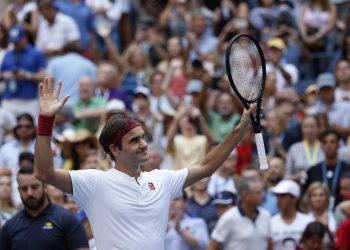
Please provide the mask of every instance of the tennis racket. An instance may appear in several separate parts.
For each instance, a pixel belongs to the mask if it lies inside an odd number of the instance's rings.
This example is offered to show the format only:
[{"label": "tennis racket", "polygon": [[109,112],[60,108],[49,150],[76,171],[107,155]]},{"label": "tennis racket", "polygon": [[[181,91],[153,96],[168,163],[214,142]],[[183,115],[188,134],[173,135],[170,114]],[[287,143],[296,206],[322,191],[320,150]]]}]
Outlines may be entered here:
[{"label": "tennis racket", "polygon": [[258,42],[251,36],[245,34],[241,34],[232,38],[228,45],[226,53],[226,68],[231,87],[246,109],[248,109],[251,103],[257,103],[256,118],[251,114],[250,118],[254,129],[256,143],[260,167],[261,171],[269,168],[268,167],[260,122],[261,106],[266,77],[266,67],[263,52]]}]

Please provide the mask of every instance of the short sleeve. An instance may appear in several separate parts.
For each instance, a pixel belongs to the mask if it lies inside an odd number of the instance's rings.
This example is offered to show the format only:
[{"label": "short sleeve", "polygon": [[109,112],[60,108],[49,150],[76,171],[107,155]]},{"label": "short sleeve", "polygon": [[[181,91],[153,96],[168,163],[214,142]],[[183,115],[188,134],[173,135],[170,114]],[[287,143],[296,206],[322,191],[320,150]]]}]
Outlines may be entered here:
[{"label": "short sleeve", "polygon": [[223,214],[218,221],[212,232],[211,237],[214,240],[220,243],[222,243],[226,242],[228,238],[231,233],[231,229],[233,224],[232,215],[232,210]]},{"label": "short sleeve", "polygon": [[80,206],[85,207],[93,195],[96,188],[96,185],[99,179],[104,173],[104,172],[100,170],[90,169],[88,170],[81,170],[69,171],[70,176],[72,181],[73,190],[73,194],[71,196],[72,199],[77,202]]},{"label": "short sleeve", "polygon": [[165,185],[169,185],[171,195],[171,199],[182,196],[183,187],[188,175],[188,170],[187,168],[176,171],[172,170],[161,170],[168,173],[168,177],[166,181],[169,182]]}]

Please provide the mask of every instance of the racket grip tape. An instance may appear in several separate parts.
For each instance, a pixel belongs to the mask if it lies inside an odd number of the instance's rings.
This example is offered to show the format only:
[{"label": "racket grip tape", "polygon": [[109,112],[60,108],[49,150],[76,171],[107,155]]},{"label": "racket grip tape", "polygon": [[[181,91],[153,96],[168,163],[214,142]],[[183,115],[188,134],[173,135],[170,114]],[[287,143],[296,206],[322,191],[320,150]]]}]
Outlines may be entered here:
[{"label": "racket grip tape", "polygon": [[259,162],[260,168],[260,170],[265,170],[269,168],[268,165],[266,155],[263,138],[262,133],[256,133],[255,136],[256,144],[258,155]]}]

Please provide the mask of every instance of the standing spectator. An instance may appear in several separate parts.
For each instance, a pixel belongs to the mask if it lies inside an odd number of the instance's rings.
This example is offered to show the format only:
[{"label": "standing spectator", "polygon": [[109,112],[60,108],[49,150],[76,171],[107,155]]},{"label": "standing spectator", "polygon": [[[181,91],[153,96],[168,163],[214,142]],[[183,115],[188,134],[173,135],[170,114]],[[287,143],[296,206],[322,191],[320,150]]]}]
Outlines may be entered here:
[{"label": "standing spectator", "polygon": [[338,101],[350,102],[350,61],[344,58],[339,60],[336,65],[335,71],[335,75],[337,82],[337,86],[335,90],[335,100]]},{"label": "standing spectator", "polygon": [[12,182],[11,177],[3,175],[1,176],[0,177],[0,230],[7,220],[8,220],[14,215],[18,212],[18,210],[15,205],[12,198]]},{"label": "standing spectator", "polygon": [[349,103],[342,102],[336,101],[335,96],[335,92],[336,82],[333,73],[321,73],[317,78],[318,98],[316,104],[308,110],[308,113],[311,114],[325,113],[328,117],[328,121],[332,129],[337,131],[337,132],[344,140],[350,133],[350,128],[349,130],[350,120],[350,115],[348,111],[350,107]]},{"label": "standing spectator", "polygon": [[187,200],[187,196],[185,192],[183,192],[183,196],[173,200],[170,206],[169,217],[169,221],[166,235],[165,236],[165,250],[186,250],[197,249],[202,250],[206,249],[207,245],[209,241],[209,236],[207,227],[204,220],[201,218],[195,218],[191,216],[186,213]]},{"label": "standing spectator", "polygon": [[73,18],[60,12],[57,8],[53,0],[39,0],[37,4],[41,15],[40,17],[38,33],[36,39],[36,48],[43,50],[47,58],[50,58],[57,55],[61,53],[62,48],[68,43],[73,42],[79,42],[80,38],[80,33],[76,23]]},{"label": "standing spectator", "polygon": [[240,203],[236,206],[230,209],[224,214],[221,216],[211,235],[212,241],[209,243],[208,250],[229,249],[259,249],[263,250],[272,249],[270,231],[270,216],[267,211],[259,207],[262,201],[263,195],[263,185],[261,181],[248,178],[243,178],[240,183],[238,190],[240,197]]},{"label": "standing spectator", "polygon": [[9,39],[14,45],[13,49],[10,49],[5,55],[1,68],[2,76],[6,83],[6,88],[3,94],[2,107],[9,113],[16,115],[26,112],[30,113],[33,117],[37,117],[39,109],[37,97],[38,87],[38,83],[45,73],[46,62],[44,54],[29,45],[23,27],[19,26],[15,26],[10,30]]},{"label": "standing spectator", "polygon": [[292,249],[296,248],[301,238],[302,234],[308,223],[312,221],[308,216],[297,211],[296,207],[298,200],[300,196],[300,189],[297,183],[293,181],[289,180],[283,180],[270,190],[277,195],[278,206],[280,211],[281,212],[272,217],[271,224],[271,235],[274,247],[272,248],[275,250]]},{"label": "standing spectator", "polygon": [[[96,79],[96,68],[95,64],[91,61],[85,58],[80,54],[81,50],[77,41],[66,43],[62,48],[62,54],[54,58],[49,62],[46,70],[48,74],[55,76],[57,80],[61,80],[66,83],[62,88],[62,95],[70,95],[70,99],[67,105],[71,106],[79,100],[79,82],[82,76],[89,76],[94,82]],[[57,85],[57,81],[55,84]]]},{"label": "standing spectator", "polygon": [[208,185],[210,178],[205,178],[193,184],[190,188],[192,192],[192,197],[188,200],[187,211],[190,216],[197,217],[204,219],[209,230],[211,232],[217,220],[217,212],[215,207],[212,203],[212,196],[208,192]]},{"label": "standing spectator", "polygon": [[330,199],[330,208],[334,209],[337,204],[342,201],[342,197],[340,193],[340,177],[344,173],[350,170],[350,166],[346,163],[340,160],[338,156],[339,142],[340,138],[337,132],[333,130],[327,130],[320,135],[321,145],[323,151],[325,155],[325,160],[321,162],[310,168],[307,172],[307,177],[305,185],[306,190],[310,184],[316,181],[324,182],[328,187],[330,191],[331,198]]},{"label": "standing spectator", "polygon": [[50,203],[47,194],[47,186],[35,177],[33,167],[27,167],[20,170],[17,177],[19,190],[24,209],[17,214],[4,225],[1,232],[0,241],[0,248],[4,250],[16,249],[21,250],[27,249],[40,250],[55,249],[60,250],[67,249],[88,250],[88,243],[86,235],[82,226],[75,216],[65,209]]}]

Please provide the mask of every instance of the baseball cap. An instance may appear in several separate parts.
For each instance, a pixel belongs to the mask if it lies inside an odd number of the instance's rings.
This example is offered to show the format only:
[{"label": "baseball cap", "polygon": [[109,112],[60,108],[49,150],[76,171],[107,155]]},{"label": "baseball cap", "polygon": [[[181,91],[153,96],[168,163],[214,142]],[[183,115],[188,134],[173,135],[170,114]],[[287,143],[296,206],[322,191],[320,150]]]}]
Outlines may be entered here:
[{"label": "baseball cap", "polygon": [[14,26],[10,31],[9,34],[9,41],[13,43],[17,43],[21,41],[21,40],[25,35],[25,31],[23,27],[19,25]]},{"label": "baseball cap", "polygon": [[323,73],[319,74],[317,78],[316,83],[318,90],[325,87],[335,87],[336,85],[336,81],[334,75],[332,73],[326,72],[328,73]]},{"label": "baseball cap", "polygon": [[271,189],[271,192],[277,194],[290,194],[297,198],[301,197],[300,196],[300,190],[299,185],[295,182],[291,180],[281,180],[276,186]]},{"label": "baseball cap", "polygon": [[195,92],[199,93],[202,92],[203,86],[203,85],[202,81],[194,79],[194,80],[189,81],[189,82],[186,88],[186,93],[191,93]]},{"label": "baseball cap", "polygon": [[236,200],[236,195],[234,193],[228,191],[224,191],[217,193],[214,197],[211,204],[218,205],[224,205],[235,204]]},{"label": "baseball cap", "polygon": [[138,86],[134,91],[134,96],[141,94],[142,95],[146,97],[149,97],[150,93],[150,92],[149,88],[142,86]]},{"label": "baseball cap", "polygon": [[111,100],[107,103],[106,108],[106,112],[109,113],[121,111],[125,111],[125,107],[126,109],[124,102],[120,100],[114,99],[115,100]]},{"label": "baseball cap", "polygon": [[275,37],[270,39],[269,39],[267,43],[267,46],[270,48],[276,48],[280,50],[284,50],[286,48],[286,44],[285,43],[281,38]]}]

